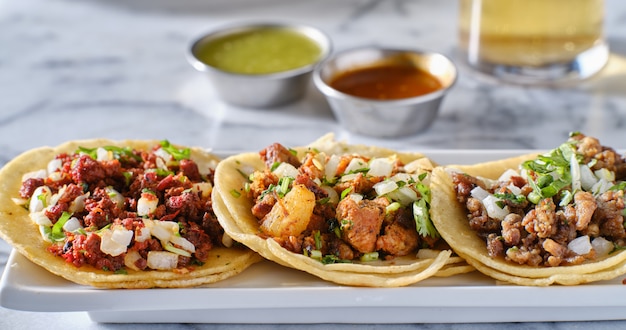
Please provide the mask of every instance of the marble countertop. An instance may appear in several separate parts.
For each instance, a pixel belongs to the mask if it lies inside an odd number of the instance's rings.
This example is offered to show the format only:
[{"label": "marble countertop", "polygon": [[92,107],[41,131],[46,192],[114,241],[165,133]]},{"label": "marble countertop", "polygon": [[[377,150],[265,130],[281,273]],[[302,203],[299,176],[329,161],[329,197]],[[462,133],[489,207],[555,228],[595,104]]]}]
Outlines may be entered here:
[{"label": "marble countertop", "polygon": [[[0,0],[0,166],[27,149],[45,145],[56,145],[69,140],[94,138],[129,139],[166,139],[179,144],[200,146],[226,152],[257,150],[276,141],[292,145],[305,145],[329,131],[350,142],[374,144],[403,150],[520,149],[547,149],[561,143],[571,131],[581,131],[619,149],[626,149],[626,8],[626,3],[618,0],[606,0],[606,31],[611,53],[608,65],[597,76],[573,86],[557,88],[525,87],[495,83],[477,76],[459,62],[456,50],[457,1],[397,0],[221,0],[83,0]],[[460,73],[459,79],[444,101],[438,118],[426,133],[400,139],[376,139],[353,135],[339,127],[321,95],[311,86],[305,98],[290,105],[262,111],[234,107],[220,102],[206,78],[186,62],[185,55],[190,42],[200,34],[218,25],[247,19],[292,21],[319,27],[331,37],[336,50],[362,45],[410,46],[442,52],[458,62]],[[109,328],[135,329],[240,328],[236,325],[170,325],[156,326],[141,324],[104,325],[92,322],[85,313],[39,313],[16,311],[0,308],[0,328],[73,327],[94,329]],[[626,321],[508,324],[430,324],[429,329],[485,329],[518,328],[549,329],[561,327],[607,329],[626,325]],[[0,240],[0,264],[5,266],[10,247]],[[251,329],[271,329],[277,325],[247,325]],[[363,328],[355,325],[335,325],[339,329]],[[280,325],[284,329],[305,328],[298,325]],[[415,328],[420,325],[395,325],[401,329]],[[368,325],[370,329],[387,327],[380,325]],[[324,328],[328,325],[314,325],[307,328]]]}]

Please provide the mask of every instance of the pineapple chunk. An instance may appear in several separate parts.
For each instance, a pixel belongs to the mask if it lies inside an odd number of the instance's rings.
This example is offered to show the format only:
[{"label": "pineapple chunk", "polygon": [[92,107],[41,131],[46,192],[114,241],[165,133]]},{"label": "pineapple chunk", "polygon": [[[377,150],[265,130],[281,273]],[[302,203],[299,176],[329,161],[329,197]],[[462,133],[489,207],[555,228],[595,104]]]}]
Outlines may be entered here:
[{"label": "pineapple chunk", "polygon": [[303,185],[294,185],[291,190],[287,193],[283,199],[279,199],[273,207],[271,211],[265,216],[261,225],[261,231],[275,237],[292,236],[296,236],[303,232],[307,227],[312,216],[316,201],[314,193],[309,190]]}]

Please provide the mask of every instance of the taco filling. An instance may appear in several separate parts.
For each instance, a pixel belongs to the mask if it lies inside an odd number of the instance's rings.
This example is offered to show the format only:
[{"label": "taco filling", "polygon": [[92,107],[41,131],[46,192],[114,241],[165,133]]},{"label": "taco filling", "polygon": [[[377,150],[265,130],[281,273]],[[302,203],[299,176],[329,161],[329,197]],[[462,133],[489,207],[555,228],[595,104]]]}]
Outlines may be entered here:
[{"label": "taco filling", "polygon": [[507,170],[496,180],[475,177],[456,171],[450,171],[457,200],[465,206],[470,228],[484,240],[490,257],[504,259],[515,264],[552,267],[566,265],[576,265],[604,258],[617,249],[622,249],[626,244],[624,192],[626,188],[626,160],[612,149],[601,145],[597,139],[573,132],[568,141],[557,148],[534,159],[523,162],[518,170]]},{"label": "taco filling", "polygon": [[258,221],[260,236],[277,242],[284,248],[294,253],[306,255],[323,263],[358,262],[392,259],[399,256],[414,255],[421,248],[433,248],[442,242],[429,217],[430,192],[429,187],[429,173],[424,167],[430,170],[432,166],[425,157],[404,165],[396,156],[380,157],[367,157],[356,154],[330,155],[312,148],[308,149],[303,158],[298,158],[295,152],[278,143],[274,143],[259,153],[266,169],[243,173],[249,180],[242,192],[235,190],[230,193],[238,195],[242,193],[253,201],[251,212]]},{"label": "taco filling", "polygon": [[213,186],[213,168],[201,168],[190,157],[190,149],[178,149],[164,140],[151,150],[134,150],[128,147],[109,146],[90,148],[79,147],[75,153],[61,153],[48,163],[47,168],[24,174],[19,194],[21,198],[13,198],[16,203],[28,209],[30,218],[39,227],[42,238],[50,243],[48,250],[51,254],[64,258],[66,262],[78,267],[89,265],[102,270],[124,274],[125,270],[173,270],[177,272],[187,272],[206,261],[210,250],[228,241],[212,210],[210,194]]}]

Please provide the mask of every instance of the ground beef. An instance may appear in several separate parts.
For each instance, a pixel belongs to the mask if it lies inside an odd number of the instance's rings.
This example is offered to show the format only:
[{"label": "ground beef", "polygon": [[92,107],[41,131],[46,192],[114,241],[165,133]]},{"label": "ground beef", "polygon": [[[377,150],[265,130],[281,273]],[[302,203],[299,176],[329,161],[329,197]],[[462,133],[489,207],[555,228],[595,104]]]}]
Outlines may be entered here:
[{"label": "ground beef", "polygon": [[[203,176],[196,162],[190,159],[181,159],[163,168],[165,162],[161,160],[151,151],[130,150],[113,147],[109,154],[115,155],[113,159],[99,161],[90,156],[88,149],[81,149],[80,153],[59,155],[55,158],[61,160],[61,166],[53,178],[25,180],[19,192],[23,198],[30,198],[37,187],[47,185],[58,197],[54,204],[46,208],[44,213],[54,224],[66,210],[77,218],[84,228],[82,233],[67,233],[65,242],[50,245],[49,252],[64,258],[75,266],[90,265],[100,269],[115,271],[124,267],[124,253],[115,257],[102,252],[100,248],[100,236],[95,232],[119,226],[134,231],[136,237],[144,225],[142,218],[137,217],[137,203],[143,193],[147,191],[154,193],[159,203],[151,216],[154,221],[175,221],[180,223],[181,234],[196,247],[192,257],[179,258],[179,267],[184,267],[207,260],[209,252],[214,246],[221,246],[224,232],[213,212],[209,193],[194,192],[193,187],[195,182],[208,182],[212,184],[213,174],[212,170],[205,171],[207,175]],[[149,251],[163,251],[162,243],[153,237],[141,242],[132,241],[127,250],[138,252],[141,257],[134,265],[140,269],[147,268],[146,259]]]}]

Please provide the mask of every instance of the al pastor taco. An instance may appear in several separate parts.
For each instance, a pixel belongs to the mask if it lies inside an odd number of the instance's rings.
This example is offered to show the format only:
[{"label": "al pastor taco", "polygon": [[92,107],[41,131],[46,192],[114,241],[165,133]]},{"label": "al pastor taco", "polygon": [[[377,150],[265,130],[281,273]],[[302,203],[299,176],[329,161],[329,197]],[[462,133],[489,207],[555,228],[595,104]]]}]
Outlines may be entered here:
[{"label": "al pastor taco", "polygon": [[214,170],[219,158],[198,148],[182,148],[165,141],[130,141],[87,140],[66,143],[55,148],[43,147],[27,151],[5,165],[0,172],[0,236],[31,261],[53,273],[76,283],[106,288],[188,287],[211,283],[236,275],[261,258],[258,254],[232,241],[223,231],[212,210],[211,194]]},{"label": "al pastor taco", "polygon": [[565,143],[547,153],[526,155],[514,158],[468,166],[450,166],[438,168],[433,172],[431,213],[434,225],[452,248],[480,271],[496,279],[517,284],[538,286],[554,284],[572,285],[614,278],[626,272],[626,243],[624,195],[626,187],[626,160],[614,150],[601,144],[597,139],[574,132]]},{"label": "al pastor taco", "polygon": [[442,240],[430,221],[428,206],[430,202],[429,181],[433,164],[424,155],[415,153],[401,153],[385,149],[336,142],[332,135],[327,135],[308,146],[289,149],[277,142],[258,153],[244,153],[227,158],[217,165],[213,195],[217,217],[229,236],[253,249],[268,259],[283,265],[311,273],[325,280],[346,285],[387,287],[408,285],[432,276],[446,276],[474,270],[459,257],[451,257],[451,252]]}]

